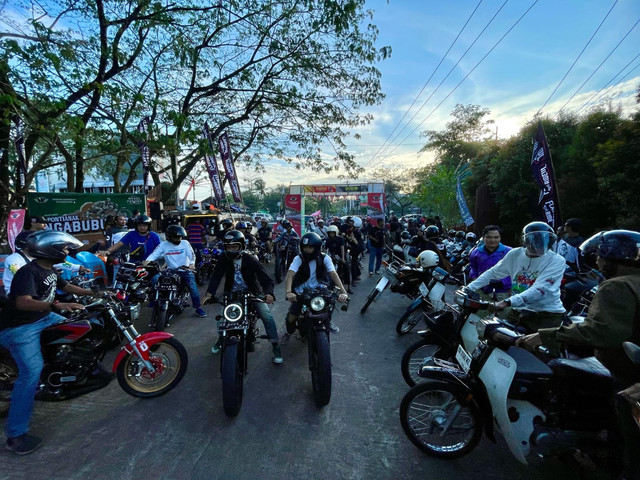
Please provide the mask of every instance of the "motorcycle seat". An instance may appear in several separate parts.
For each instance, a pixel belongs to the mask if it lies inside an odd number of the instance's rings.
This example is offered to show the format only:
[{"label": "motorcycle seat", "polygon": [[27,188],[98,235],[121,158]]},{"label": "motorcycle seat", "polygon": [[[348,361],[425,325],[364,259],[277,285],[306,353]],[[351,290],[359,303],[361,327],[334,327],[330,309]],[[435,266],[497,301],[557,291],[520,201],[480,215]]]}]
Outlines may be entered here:
[{"label": "motorcycle seat", "polygon": [[515,347],[510,347],[507,352],[516,362],[516,376],[520,379],[534,379],[542,377],[550,377],[553,375],[553,371],[543,362],[533,354],[521,348]]},{"label": "motorcycle seat", "polygon": [[612,378],[608,369],[594,357],[585,357],[587,358],[571,359],[559,358],[551,360],[548,365],[554,372],[557,377],[570,379],[573,382],[598,382],[598,385],[606,386],[612,382]]}]

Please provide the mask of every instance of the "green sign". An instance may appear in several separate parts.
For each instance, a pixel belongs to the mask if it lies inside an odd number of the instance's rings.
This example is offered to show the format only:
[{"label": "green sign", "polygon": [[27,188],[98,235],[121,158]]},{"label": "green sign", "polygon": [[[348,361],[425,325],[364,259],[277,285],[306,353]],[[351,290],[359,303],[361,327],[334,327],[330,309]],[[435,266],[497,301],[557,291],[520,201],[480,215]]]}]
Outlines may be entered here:
[{"label": "green sign", "polygon": [[126,217],[131,217],[134,210],[146,212],[146,200],[144,194],[117,194],[51,193],[27,193],[29,215],[42,215],[49,221],[49,228],[59,231],[63,231],[74,235],[83,234],[101,233],[104,229],[104,223],[108,215],[122,215]]}]

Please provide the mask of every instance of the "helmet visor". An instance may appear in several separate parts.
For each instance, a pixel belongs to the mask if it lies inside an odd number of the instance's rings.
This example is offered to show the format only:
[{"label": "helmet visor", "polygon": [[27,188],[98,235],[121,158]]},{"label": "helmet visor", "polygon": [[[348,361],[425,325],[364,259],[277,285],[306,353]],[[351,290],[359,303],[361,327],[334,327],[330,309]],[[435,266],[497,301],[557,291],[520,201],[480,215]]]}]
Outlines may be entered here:
[{"label": "helmet visor", "polygon": [[523,235],[523,245],[525,246],[527,253],[531,256],[542,256],[550,249],[553,243],[550,232],[542,231],[535,231]]}]

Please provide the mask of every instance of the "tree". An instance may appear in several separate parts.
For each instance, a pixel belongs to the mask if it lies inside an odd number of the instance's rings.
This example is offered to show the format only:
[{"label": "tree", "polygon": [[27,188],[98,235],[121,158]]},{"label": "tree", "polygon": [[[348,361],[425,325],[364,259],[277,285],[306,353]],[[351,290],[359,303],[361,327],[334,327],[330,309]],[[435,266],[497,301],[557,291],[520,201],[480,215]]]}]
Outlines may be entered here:
[{"label": "tree", "polygon": [[456,198],[456,194],[457,178],[455,174],[455,169],[445,164],[432,164],[422,168],[415,172],[417,183],[413,196],[416,204],[429,214],[439,215],[443,224],[451,226],[460,224],[462,220],[460,215]]},{"label": "tree", "polygon": [[384,185],[386,200],[390,210],[396,212],[400,211],[400,216],[404,215],[404,209],[414,204],[414,199],[412,195],[414,189],[417,181],[415,174],[417,169],[409,169],[401,167],[390,168],[384,167],[380,167],[371,171],[368,177],[376,179],[384,179]]}]

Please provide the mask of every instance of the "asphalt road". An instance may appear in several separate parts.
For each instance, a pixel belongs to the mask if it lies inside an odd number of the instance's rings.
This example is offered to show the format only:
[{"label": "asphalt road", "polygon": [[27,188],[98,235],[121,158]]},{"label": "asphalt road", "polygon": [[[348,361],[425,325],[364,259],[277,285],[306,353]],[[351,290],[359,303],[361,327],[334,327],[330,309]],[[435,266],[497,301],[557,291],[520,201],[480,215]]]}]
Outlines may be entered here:
[{"label": "asphalt road", "polygon": [[[272,365],[270,345],[264,339],[250,356],[242,409],[237,417],[231,420],[223,414],[218,356],[211,355],[210,348],[216,337],[214,318],[220,307],[206,307],[210,317],[199,319],[190,308],[168,328],[188,348],[189,366],[181,385],[161,398],[142,400],[126,395],[115,381],[104,389],[70,401],[54,403],[36,403],[31,432],[45,439],[41,449],[23,458],[8,452],[0,453],[0,479],[92,479],[305,479],[510,479],[564,479],[578,478],[558,464],[548,463],[541,466],[522,466],[512,457],[501,438],[495,445],[485,438],[471,454],[454,461],[439,461],[420,452],[404,435],[398,417],[399,402],[408,389],[400,375],[400,359],[405,349],[419,337],[413,333],[397,338],[394,325],[410,300],[386,290],[364,315],[358,313],[375,281],[365,276],[355,289],[349,312],[336,312],[334,320],[342,330],[332,337],[333,391],[330,404],[320,410],[313,403],[306,345],[293,338],[283,349],[284,364]],[[272,308],[280,334],[287,308],[283,284],[276,287],[277,301]],[[140,330],[147,331],[143,321]]]}]

